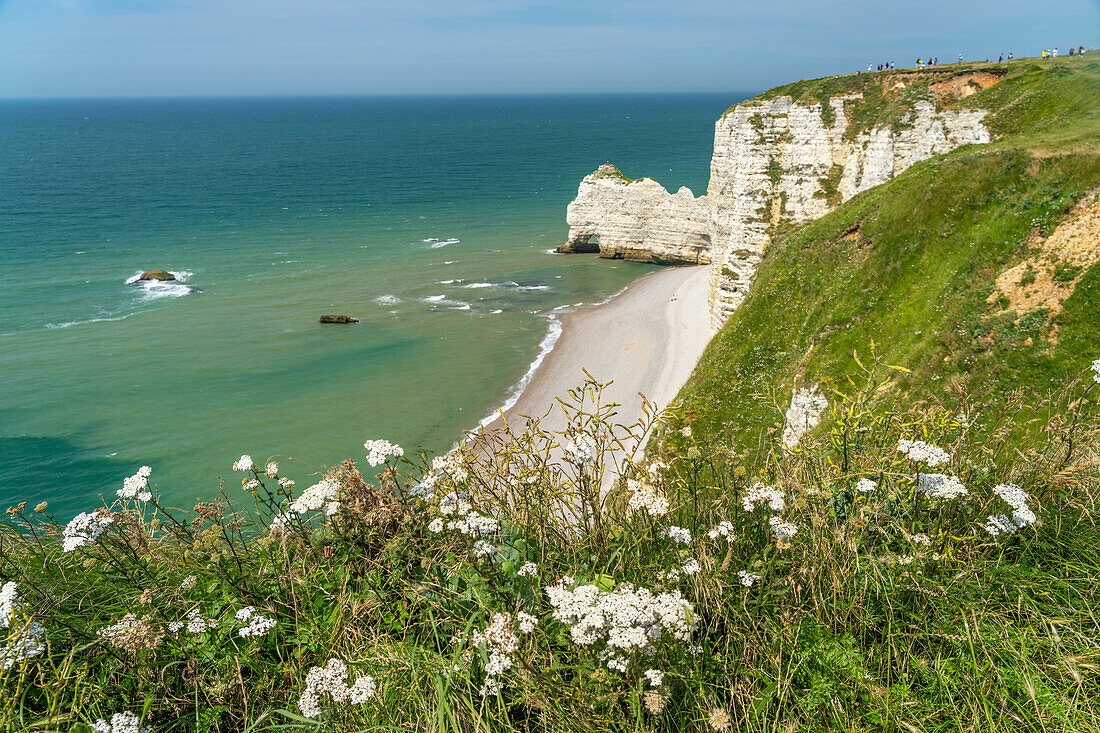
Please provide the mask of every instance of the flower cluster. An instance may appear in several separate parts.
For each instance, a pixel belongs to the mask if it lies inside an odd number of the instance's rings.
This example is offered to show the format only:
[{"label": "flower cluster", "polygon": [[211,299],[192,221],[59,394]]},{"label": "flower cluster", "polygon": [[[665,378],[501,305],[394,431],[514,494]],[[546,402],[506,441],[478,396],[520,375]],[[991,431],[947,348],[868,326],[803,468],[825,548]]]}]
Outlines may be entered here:
[{"label": "flower cluster", "polygon": [[444,475],[450,477],[454,482],[461,483],[465,481],[468,477],[468,472],[465,466],[463,457],[461,453],[456,451],[446,455],[433,458],[431,465],[432,470],[438,474]]},{"label": "flower cluster", "polygon": [[[484,537],[498,532],[500,528],[499,522],[495,519],[481,514],[474,510],[468,500],[468,495],[463,492],[451,492],[442,498],[439,506],[441,514],[445,516],[455,516],[459,517],[446,522],[445,526],[449,529],[457,530],[463,534],[474,537]],[[440,531],[438,524],[434,521],[428,527],[433,531]]]},{"label": "flower cluster", "polygon": [[744,570],[742,570],[737,573],[740,578],[741,584],[745,587],[751,587],[757,583],[761,579],[760,575]]},{"label": "flower cluster", "polygon": [[649,682],[650,686],[655,687],[660,687],[663,682],[664,673],[655,669],[648,669],[645,673],[645,677]]},{"label": "flower cluster", "polygon": [[919,440],[915,441],[899,440],[897,450],[913,461],[932,467],[948,462],[950,458],[949,454],[936,446]]},{"label": "flower cluster", "polygon": [[246,472],[250,471],[255,467],[251,456],[246,454],[241,456],[233,466],[233,470],[236,471]]},{"label": "flower cluster", "polygon": [[688,643],[698,623],[693,606],[678,591],[656,594],[647,589],[624,584],[614,591],[604,592],[594,585],[585,585],[570,589],[571,579],[567,578],[545,588],[555,619],[570,627],[571,637],[575,645],[591,647],[602,641],[605,646],[600,655],[610,669],[625,671],[630,663],[625,655],[633,651],[647,652],[653,649],[653,644],[667,634],[677,641]]},{"label": "flower cluster", "polygon": [[125,479],[122,488],[117,490],[117,496],[124,499],[135,498],[139,501],[146,502],[152,498],[152,494],[148,489],[148,479],[151,473],[151,468],[148,466],[142,466],[135,474]]},{"label": "flower cluster", "polygon": [[273,461],[267,463],[264,472],[267,477],[272,478],[276,478],[278,474],[278,463]]},{"label": "flower cluster", "polygon": [[0,649],[0,671],[5,671],[16,664],[39,655],[45,651],[45,628],[37,622],[31,621],[24,626],[12,628],[5,646]]},{"label": "flower cluster", "polygon": [[855,484],[855,490],[859,493],[873,493],[877,487],[877,483],[875,481],[868,478],[862,478]]},{"label": "flower cluster", "polygon": [[389,456],[400,457],[404,457],[404,452],[402,447],[383,439],[369,440],[363,444],[368,453],[367,461],[370,466],[375,467],[385,462]]},{"label": "flower cluster", "polygon": [[564,448],[565,452],[574,462],[586,465],[595,463],[598,456],[598,445],[596,440],[590,435],[586,433],[580,433],[570,440]]},{"label": "flower cluster", "polygon": [[784,510],[785,506],[785,501],[783,493],[777,488],[767,486],[757,481],[745,494],[742,499],[742,504],[746,512],[752,512],[757,506],[766,502],[771,510],[780,512]]},{"label": "flower cluster", "polygon": [[323,507],[327,516],[331,516],[339,510],[341,504],[336,500],[341,485],[333,478],[324,478],[304,491],[300,497],[292,501],[289,506],[290,510],[299,514],[304,514],[311,510],[317,510]]},{"label": "flower cluster", "polygon": [[238,620],[247,624],[246,626],[239,628],[237,632],[240,637],[261,637],[267,635],[276,625],[276,620],[256,613],[252,606],[247,606],[238,610],[234,615]]},{"label": "flower cluster", "polygon": [[536,577],[538,570],[537,565],[533,562],[528,561],[517,571],[517,575],[528,577]]},{"label": "flower cluster", "polygon": [[798,532],[797,526],[792,523],[786,521],[777,516],[773,516],[769,518],[769,525],[777,539],[788,540],[794,537]]},{"label": "flower cluster", "polygon": [[985,528],[990,535],[995,536],[1002,534],[1013,534],[1018,530],[1035,523],[1038,518],[1028,504],[1029,495],[1022,488],[1014,484],[1001,484],[994,487],[994,493],[1009,505],[1012,509],[1012,515],[1002,514],[989,516]]},{"label": "flower cluster", "polygon": [[728,544],[736,540],[736,535],[733,534],[733,525],[727,521],[723,521],[709,530],[707,534],[708,538],[712,539],[716,539],[720,536],[725,538]]},{"label": "flower cluster", "polygon": [[68,523],[63,532],[63,541],[62,546],[63,552],[69,552],[95,541],[113,521],[112,517],[100,514],[96,513],[81,513]]},{"label": "flower cluster", "polygon": [[128,710],[112,715],[109,721],[102,719],[98,719],[93,723],[92,728],[96,733],[150,733],[152,730],[151,726],[140,726],[140,720],[137,715]]},{"label": "flower cluster", "polygon": [[8,628],[15,619],[15,614],[19,606],[17,588],[17,583],[13,581],[9,581],[0,586],[0,628]]},{"label": "flower cluster", "polygon": [[1094,374],[1093,378],[1095,383],[1100,383],[1100,359],[1094,360],[1091,365],[1091,368]]},{"label": "flower cluster", "polygon": [[[494,613],[484,632],[474,632],[471,638],[473,645],[485,648],[489,656],[485,669],[486,678],[480,691],[482,696],[494,696],[499,694],[501,688],[498,677],[514,665],[511,655],[518,649],[519,640],[512,627],[513,621],[510,613]],[[527,614],[521,614],[526,619],[521,619],[521,632],[526,622],[527,628],[532,631],[537,620]]]},{"label": "flower cluster", "polygon": [[321,714],[320,699],[322,695],[328,695],[335,703],[365,704],[376,692],[376,684],[374,678],[368,675],[358,677],[351,686],[347,685],[348,667],[342,660],[333,658],[329,660],[325,667],[312,667],[306,675],[305,687],[299,698],[298,705],[304,717],[315,718]]},{"label": "flower cluster", "polygon": [[932,473],[926,474],[922,473],[917,475],[917,489],[922,493],[935,498],[954,499],[968,494],[968,490],[957,477]]},{"label": "flower cluster", "polygon": [[645,510],[652,517],[664,516],[669,510],[669,502],[667,498],[655,490],[652,486],[630,479],[627,483],[627,490],[632,493],[628,501],[628,506],[631,511]]},{"label": "flower cluster", "polygon": [[691,533],[689,529],[673,525],[671,525],[661,531],[661,535],[667,537],[675,543],[688,544],[691,542]]},{"label": "flower cluster", "polygon": [[198,609],[193,609],[185,615],[186,621],[175,621],[168,624],[169,631],[176,633],[185,628],[190,633],[203,633],[217,628],[219,622],[213,618],[204,618]]}]

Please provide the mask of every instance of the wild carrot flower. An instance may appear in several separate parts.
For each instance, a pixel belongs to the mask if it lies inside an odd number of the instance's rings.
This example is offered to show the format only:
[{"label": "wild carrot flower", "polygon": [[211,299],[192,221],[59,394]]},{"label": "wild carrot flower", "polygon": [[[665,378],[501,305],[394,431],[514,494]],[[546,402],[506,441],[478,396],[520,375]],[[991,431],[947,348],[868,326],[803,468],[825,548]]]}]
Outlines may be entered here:
[{"label": "wild carrot flower", "polygon": [[265,475],[271,478],[275,478],[278,473],[278,463],[273,461],[266,463],[265,471]]},{"label": "wild carrot flower", "polygon": [[4,671],[21,662],[42,654],[45,650],[45,628],[37,622],[31,621],[23,625],[12,623],[6,645],[0,649],[0,671]]},{"label": "wild carrot flower", "polygon": [[[519,640],[512,628],[512,616],[507,613],[494,613],[484,631],[472,633],[471,641],[474,646],[484,647],[490,656],[485,666],[486,679],[481,689],[481,696],[494,696],[500,693],[500,683],[497,678],[513,666],[512,656],[518,648]],[[528,625],[532,631],[534,627],[533,622]],[[523,627],[523,620],[521,620],[521,631]]]},{"label": "wild carrot flower", "polygon": [[932,542],[927,534],[916,534],[911,536],[911,541],[915,544],[927,546]]},{"label": "wild carrot flower", "polygon": [[725,710],[718,708],[714,708],[709,712],[708,723],[713,730],[722,733],[730,728],[732,722],[730,716]]},{"label": "wild carrot flower", "polygon": [[441,533],[444,529],[444,522],[442,518],[437,518],[428,523],[428,530],[433,533]]},{"label": "wild carrot flower", "polygon": [[348,669],[343,661],[335,658],[329,660],[325,667],[312,667],[306,675],[305,686],[298,700],[299,709],[305,717],[315,718],[320,715],[320,695],[328,695],[335,703],[365,704],[376,692],[376,681],[369,675],[360,676],[350,687],[347,683]]},{"label": "wild carrot flower", "polygon": [[142,502],[146,502],[150,500],[152,496],[148,489],[148,479],[151,473],[151,468],[148,466],[142,466],[135,474],[124,479],[123,487],[117,490],[116,495],[122,499],[134,498]]},{"label": "wild carrot flower", "polygon": [[598,456],[598,445],[596,440],[590,435],[586,433],[579,433],[568,442],[565,448],[565,452],[571,459],[577,463],[587,465],[595,463]]},{"label": "wild carrot flower", "polygon": [[267,635],[276,625],[276,620],[256,613],[254,608],[249,605],[240,609],[235,613],[235,617],[240,621],[244,622],[248,625],[238,629],[237,634],[242,637],[261,637]]},{"label": "wild carrot flower", "polygon": [[476,556],[487,556],[492,554],[496,549],[493,544],[485,540],[475,540],[473,551]]},{"label": "wild carrot flower", "polygon": [[237,471],[246,472],[252,470],[254,466],[251,456],[246,454],[241,456],[233,466],[233,470]]},{"label": "wild carrot flower", "polygon": [[454,482],[461,483],[465,481],[468,477],[468,472],[465,467],[462,453],[456,451],[446,455],[433,458],[431,465],[432,470],[440,474],[450,477]]},{"label": "wild carrot flower", "polygon": [[737,538],[733,533],[733,525],[727,521],[723,521],[709,530],[707,534],[708,538],[712,539],[716,539],[720,536],[724,537],[728,543],[732,542]]},{"label": "wild carrot flower", "polygon": [[62,546],[63,552],[70,552],[89,543],[96,541],[106,528],[113,522],[113,518],[95,513],[81,513],[68,523],[63,532],[63,541]]},{"label": "wild carrot flower", "polygon": [[632,511],[644,510],[652,517],[664,516],[669,510],[669,503],[668,499],[655,490],[652,486],[645,485],[638,481],[632,479],[627,481],[627,490],[632,494],[628,501],[628,508]]},{"label": "wild carrot flower", "polygon": [[917,488],[920,492],[932,497],[946,499],[954,499],[968,494],[968,490],[956,477],[933,473],[920,473],[917,479]]},{"label": "wild carrot flower", "polygon": [[682,565],[681,570],[685,575],[692,576],[696,575],[701,571],[701,567],[698,561],[694,558],[690,558]]},{"label": "wild carrot flower", "polygon": [[752,512],[757,506],[766,502],[771,510],[776,511],[783,511],[785,507],[785,502],[783,493],[777,488],[767,486],[757,481],[745,494],[742,499],[743,508],[748,512]]},{"label": "wild carrot flower", "polygon": [[189,575],[181,582],[180,587],[183,590],[188,590],[193,588],[196,586],[198,578],[194,575]]},{"label": "wild carrot flower", "polygon": [[377,440],[369,440],[364,443],[364,448],[368,451],[367,462],[372,467],[377,466],[385,462],[389,456],[403,457],[404,452],[402,447],[383,439]]},{"label": "wild carrot flower", "polygon": [[1091,365],[1091,368],[1094,373],[1093,379],[1095,383],[1100,383],[1100,359],[1094,360]]},{"label": "wild carrot flower", "polygon": [[528,634],[532,633],[537,625],[538,619],[534,616],[522,611],[517,614],[517,620],[520,633],[524,634]]},{"label": "wild carrot flower", "polygon": [[900,440],[896,449],[905,455],[911,460],[932,467],[945,463],[950,460],[950,455],[936,446],[923,441]]},{"label": "wild carrot flower", "polygon": [[528,561],[517,571],[517,575],[527,577],[533,577],[537,575],[538,570],[537,565],[533,562]]},{"label": "wild carrot flower", "polygon": [[757,583],[761,579],[760,575],[742,569],[738,574],[741,584],[745,587],[751,587]]},{"label": "wild carrot flower", "polygon": [[675,543],[688,544],[691,542],[691,534],[689,529],[671,525],[661,531],[662,535],[667,537]]},{"label": "wild carrot flower", "polygon": [[278,484],[284,489],[288,491],[294,488],[296,484],[294,480],[284,477],[280,477],[278,480]]},{"label": "wild carrot flower", "polygon": [[798,532],[798,527],[791,523],[783,520],[777,516],[773,516],[769,518],[769,524],[777,539],[783,539],[788,540],[794,537]]},{"label": "wild carrot flower", "polygon": [[860,478],[856,484],[855,489],[858,493],[872,493],[877,487],[877,482],[868,478]]},{"label": "wild carrot flower", "polygon": [[93,723],[92,727],[95,733],[150,733],[152,729],[150,726],[140,726],[140,720],[137,715],[129,711],[124,711],[111,716],[110,721],[103,719],[98,719]]},{"label": "wild carrot flower", "polygon": [[325,478],[303,491],[301,496],[290,503],[289,509],[299,514],[304,514],[311,510],[321,509],[327,503],[336,500],[340,485],[335,479]]}]

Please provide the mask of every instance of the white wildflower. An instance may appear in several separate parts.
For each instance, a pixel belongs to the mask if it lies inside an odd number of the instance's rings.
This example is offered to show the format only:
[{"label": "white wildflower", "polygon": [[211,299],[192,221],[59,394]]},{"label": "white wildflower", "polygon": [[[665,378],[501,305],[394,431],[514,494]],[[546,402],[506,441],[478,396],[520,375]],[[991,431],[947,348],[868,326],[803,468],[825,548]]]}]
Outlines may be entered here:
[{"label": "white wildflower", "polygon": [[325,504],[324,508],[324,512],[327,517],[331,517],[338,513],[342,506],[340,502],[336,501],[332,501]]},{"label": "white wildflower", "polygon": [[671,525],[661,531],[661,535],[667,537],[675,543],[687,544],[691,542],[691,535],[690,530],[675,525]]},{"label": "white wildflower", "polygon": [[771,510],[776,511],[783,511],[785,508],[785,501],[783,493],[777,488],[764,485],[763,483],[757,482],[745,494],[742,499],[742,504],[746,512],[752,512],[757,506],[766,502]]},{"label": "white wildflower", "polygon": [[312,667],[306,675],[305,686],[298,700],[299,709],[305,717],[316,718],[321,714],[320,701],[322,695],[326,695],[337,703],[365,704],[374,694],[376,689],[375,679],[368,675],[358,677],[350,687],[347,683],[348,670],[345,663],[338,659],[330,659],[325,667]]},{"label": "white wildflower", "polygon": [[311,510],[318,510],[330,502],[335,501],[341,485],[334,479],[327,477],[306,489],[299,498],[290,503],[289,509],[299,514],[304,514]]},{"label": "white wildflower", "polygon": [[484,647],[490,656],[485,666],[486,677],[482,691],[482,695],[497,695],[500,691],[500,682],[497,678],[513,666],[512,654],[518,650],[519,640],[512,628],[512,616],[507,613],[494,613],[484,631],[472,633],[471,642],[474,646]]},{"label": "white wildflower", "polygon": [[288,491],[294,488],[296,484],[294,480],[284,477],[280,477],[278,480],[279,485],[284,489]]},{"label": "white wildflower", "polygon": [[698,561],[694,558],[689,558],[682,566],[681,570],[685,575],[692,576],[696,575],[701,571],[701,567]]},{"label": "white wildflower", "polygon": [[180,587],[183,590],[189,590],[195,587],[197,583],[198,578],[194,575],[189,575],[181,582]]},{"label": "white wildflower", "polygon": [[1094,360],[1091,365],[1091,368],[1094,374],[1093,378],[1095,383],[1100,383],[1100,359]]},{"label": "white wildflower", "polygon": [[277,462],[271,461],[266,464],[265,471],[265,475],[271,478],[275,478],[277,476],[279,467]]},{"label": "white wildflower", "polygon": [[456,451],[446,455],[433,458],[431,466],[433,471],[448,476],[454,481],[458,483],[464,482],[468,477],[468,472],[464,465],[464,458],[462,454]]},{"label": "white wildflower", "polygon": [[260,481],[254,478],[251,478],[246,481],[244,485],[244,489],[248,491],[255,491],[259,489],[261,485]]},{"label": "white wildflower", "polygon": [[660,687],[663,682],[664,673],[656,669],[648,669],[645,673],[645,678],[648,679],[650,686],[655,687]]},{"label": "white wildflower", "polygon": [[363,444],[368,453],[367,461],[370,466],[377,466],[385,462],[387,458],[391,456],[398,457],[403,457],[404,453],[403,448],[384,439],[369,440]]},{"label": "white wildflower", "polygon": [[918,473],[917,487],[918,491],[934,498],[954,499],[968,494],[968,490],[956,477],[933,473]]},{"label": "white wildflower", "polygon": [[877,482],[868,478],[861,478],[856,484],[855,488],[858,493],[872,493],[877,487]]},{"label": "white wildflower", "polygon": [[104,719],[97,719],[92,727],[95,733],[149,733],[153,729],[149,726],[140,726],[140,720],[137,715],[129,711],[124,711],[112,715],[109,721]]},{"label": "white wildflower", "polygon": [[17,583],[13,581],[5,582],[0,589],[0,628],[8,628],[15,619],[15,615],[19,606],[17,588]]},{"label": "white wildflower", "polygon": [[135,474],[124,479],[123,487],[115,492],[117,496],[124,499],[137,499],[138,501],[145,502],[149,501],[152,497],[151,493],[148,489],[148,479],[151,473],[151,468],[148,466],[142,466]]},{"label": "white wildflower", "polygon": [[295,515],[290,512],[274,515],[269,525],[269,529],[274,532],[280,531],[287,526]]},{"label": "white wildflower", "polygon": [[476,556],[484,556],[491,555],[496,549],[493,544],[485,540],[475,540],[473,551]]},{"label": "white wildflower", "polygon": [[931,467],[946,463],[950,460],[950,455],[936,446],[923,441],[900,440],[896,449],[905,455],[911,460],[919,463],[923,463]]},{"label": "white wildflower", "polygon": [[537,575],[538,571],[537,565],[533,562],[528,561],[517,571],[517,575],[527,577],[534,577]]},{"label": "white wildflower", "polygon": [[720,536],[725,538],[728,544],[736,540],[736,535],[733,534],[733,525],[727,521],[723,521],[709,530],[707,534],[708,538],[712,539],[716,539]]},{"label": "white wildflower", "polygon": [[248,625],[238,629],[238,635],[242,637],[261,637],[267,635],[276,625],[275,619],[255,613],[255,609],[249,605],[238,610],[235,615],[238,620]]},{"label": "white wildflower", "polygon": [[586,433],[580,433],[570,440],[565,448],[565,452],[574,462],[582,464],[591,464],[595,463],[598,457],[598,444],[594,437]]},{"label": "white wildflower", "polygon": [[525,634],[529,634],[533,632],[536,626],[538,621],[536,617],[530,614],[523,612],[519,612],[517,615],[517,621],[520,633]]},{"label": "white wildflower", "polygon": [[439,533],[443,531],[444,527],[444,522],[442,518],[437,518],[428,523],[428,530],[433,533]]},{"label": "white wildflower", "polygon": [[213,618],[204,618],[198,609],[193,609],[185,615],[185,621],[173,621],[168,624],[169,631],[176,633],[184,629],[191,633],[203,633],[209,630],[217,629],[218,621]]},{"label": "white wildflower", "polygon": [[21,662],[35,657],[45,652],[45,628],[37,622],[31,621],[25,625],[21,626],[12,625],[6,645],[0,649],[0,671],[4,671]]},{"label": "white wildflower", "polygon": [[692,429],[689,424],[681,429],[681,434],[685,437],[692,437]]},{"label": "white wildflower", "polygon": [[95,513],[81,513],[68,523],[63,532],[63,542],[62,546],[63,552],[69,552],[97,540],[106,528],[113,522],[113,518]]},{"label": "white wildflower", "polygon": [[668,499],[655,490],[652,486],[644,485],[638,481],[632,479],[627,481],[627,490],[632,493],[628,501],[628,508],[633,511],[645,510],[651,517],[658,517],[667,514],[669,507]]},{"label": "white wildflower", "polygon": [[931,544],[931,540],[927,534],[916,534],[911,536],[911,541],[915,544],[926,546],[928,546]]},{"label": "white wildflower", "polygon": [[997,515],[990,515],[987,520],[985,527],[986,531],[992,536],[997,536],[1001,534],[1014,534],[1018,528],[1015,522],[1008,515],[1002,514]]},{"label": "white wildflower", "polygon": [[1022,488],[1015,484],[1000,484],[993,488],[994,493],[1012,508],[1012,516],[1003,514],[990,516],[985,526],[987,532],[993,536],[1000,534],[1013,534],[1018,530],[1035,523],[1038,518],[1028,504],[1029,496]]},{"label": "white wildflower", "polygon": [[777,539],[784,539],[788,540],[794,537],[798,532],[797,526],[789,522],[783,520],[777,516],[773,516],[769,518],[769,524],[773,532]]},{"label": "white wildflower", "polygon": [[741,584],[745,587],[752,587],[761,579],[760,575],[742,569],[738,574]]},{"label": "white wildflower", "polygon": [[233,466],[233,470],[245,472],[252,470],[254,466],[251,456],[246,454],[241,456]]}]

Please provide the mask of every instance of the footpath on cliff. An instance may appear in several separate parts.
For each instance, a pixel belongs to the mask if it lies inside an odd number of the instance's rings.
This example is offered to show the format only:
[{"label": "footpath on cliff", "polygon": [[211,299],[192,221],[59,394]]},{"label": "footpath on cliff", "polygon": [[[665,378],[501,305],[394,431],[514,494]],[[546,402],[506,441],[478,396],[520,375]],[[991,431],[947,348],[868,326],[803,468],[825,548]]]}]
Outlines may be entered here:
[{"label": "footpath on cliff", "polygon": [[603,403],[619,403],[614,422],[627,426],[643,416],[642,395],[662,410],[670,404],[687,380],[713,334],[707,315],[709,266],[670,268],[646,275],[603,304],[585,307],[561,316],[562,333],[554,347],[539,366],[515,403],[484,428],[486,434],[503,427],[505,419],[514,429],[522,430],[527,417],[539,417],[542,430],[561,431],[567,427],[565,414],[555,400],[586,381],[586,371],[599,382],[612,382],[603,390]]}]

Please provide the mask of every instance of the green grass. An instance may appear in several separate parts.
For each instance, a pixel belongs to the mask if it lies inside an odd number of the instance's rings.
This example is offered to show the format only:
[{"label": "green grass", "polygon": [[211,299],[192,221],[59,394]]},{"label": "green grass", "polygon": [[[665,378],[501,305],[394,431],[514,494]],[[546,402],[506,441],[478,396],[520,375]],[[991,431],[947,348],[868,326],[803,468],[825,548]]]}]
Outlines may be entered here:
[{"label": "green grass", "polygon": [[[1060,332],[1058,343],[1051,344],[1046,314],[999,314],[987,302],[997,273],[1023,259],[1032,229],[1048,235],[1071,207],[1100,182],[1100,61],[1073,60],[1037,70],[1028,62],[1015,63],[1006,80],[967,99],[967,104],[991,108],[990,123],[1005,135],[989,146],[971,146],[917,165],[890,182],[855,197],[826,216],[777,238],[769,247],[747,299],[711,343],[682,394],[676,426],[689,422],[713,441],[737,449],[756,446],[779,432],[792,388],[820,382],[826,391],[841,387],[871,343],[885,362],[906,369],[891,383],[891,394],[904,405],[933,395],[944,399],[961,381],[991,409],[996,409],[1015,388],[1026,385],[1040,394],[1057,391],[1098,356],[1100,320],[1087,316],[1100,311],[1095,285],[1100,269],[1093,266],[1053,322]],[[1009,134],[1021,118],[1027,121],[1026,134]]]}]

